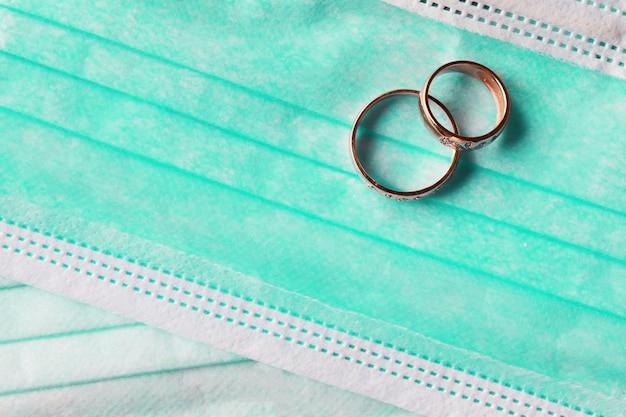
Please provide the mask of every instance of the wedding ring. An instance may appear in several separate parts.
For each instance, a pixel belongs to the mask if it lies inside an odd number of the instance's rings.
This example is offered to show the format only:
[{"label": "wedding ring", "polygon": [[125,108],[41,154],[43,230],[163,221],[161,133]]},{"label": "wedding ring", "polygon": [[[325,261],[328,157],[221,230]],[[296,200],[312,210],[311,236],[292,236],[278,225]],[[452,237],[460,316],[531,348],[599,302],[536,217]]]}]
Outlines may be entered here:
[{"label": "wedding ring", "polygon": [[[472,150],[481,148],[491,143],[498,137],[508,121],[510,110],[510,104],[508,92],[503,82],[493,71],[481,64],[470,61],[454,61],[439,67],[426,81],[420,97],[420,112],[427,127],[439,140],[444,145],[463,150]],[[441,124],[435,117],[427,99],[432,82],[438,75],[450,72],[457,72],[469,75],[479,80],[489,89],[496,103],[497,120],[494,128],[483,135],[471,137],[462,135],[455,131],[451,131]]]},{"label": "wedding ring", "polygon": [[[453,151],[453,154],[447,169],[439,179],[431,185],[414,191],[400,191],[389,188],[379,183],[369,175],[361,163],[356,148],[356,139],[358,126],[367,112],[378,103],[390,97],[398,95],[414,95],[418,97],[422,96],[418,90],[406,89],[399,89],[387,92],[375,98],[366,105],[359,113],[352,127],[350,136],[351,140],[350,153],[357,172],[362,179],[366,182],[368,187],[389,198],[400,201],[415,200],[422,198],[435,192],[449,179],[455,168],[458,160],[459,151],[456,147]],[[433,97],[428,98],[442,109],[451,122],[454,134],[458,134],[458,129],[452,115],[443,104]]]}]

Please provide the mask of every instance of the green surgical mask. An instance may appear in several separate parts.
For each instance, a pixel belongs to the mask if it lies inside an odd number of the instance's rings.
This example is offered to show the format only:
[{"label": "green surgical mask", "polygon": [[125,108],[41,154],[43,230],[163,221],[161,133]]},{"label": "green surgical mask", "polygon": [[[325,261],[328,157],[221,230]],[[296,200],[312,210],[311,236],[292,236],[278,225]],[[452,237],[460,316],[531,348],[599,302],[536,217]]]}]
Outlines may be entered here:
[{"label": "green surgical mask", "polygon": [[189,417],[213,415],[279,416],[287,415],[312,416],[342,415],[347,417],[369,415],[396,417],[416,416],[412,413],[389,405],[271,367],[128,319],[84,304],[0,277],[0,317],[9,318],[0,322],[0,407],[3,417],[78,416],[104,416]]},{"label": "green surgical mask", "polygon": [[[0,118],[3,134],[0,158],[0,274],[240,355],[429,416],[459,415],[618,416],[626,407],[626,191],[623,141],[626,88],[624,81],[502,42],[431,21],[378,2],[194,2],[184,4],[65,1],[61,3],[15,0],[1,3]],[[501,138],[486,149],[462,155],[457,172],[441,192],[422,201],[403,203],[388,200],[369,190],[352,169],[348,148],[349,129],[359,109],[375,96],[396,88],[419,88],[436,67],[456,59],[471,59],[496,70],[508,87],[512,104],[510,121]],[[396,100],[366,124],[372,166],[385,182],[419,181],[445,167],[451,152],[423,129],[416,100]],[[489,96],[461,77],[451,77],[431,93],[451,108],[461,128],[476,132],[489,126],[494,107]]]}]

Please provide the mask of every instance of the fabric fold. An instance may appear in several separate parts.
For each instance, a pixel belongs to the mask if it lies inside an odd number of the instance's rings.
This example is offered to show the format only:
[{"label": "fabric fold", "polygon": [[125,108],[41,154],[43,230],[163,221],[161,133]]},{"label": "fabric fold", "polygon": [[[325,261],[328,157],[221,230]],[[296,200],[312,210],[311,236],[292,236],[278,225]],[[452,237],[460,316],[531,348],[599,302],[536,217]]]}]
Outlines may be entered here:
[{"label": "fabric fold", "polygon": [[[374,1],[303,4],[263,1],[231,6],[208,1],[182,7],[166,4],[69,1],[57,4],[17,0],[1,2],[2,36],[0,55],[0,126],[5,126],[0,168],[0,274],[256,360],[430,416],[451,415],[619,415],[624,405],[626,290],[621,278],[626,274],[623,154],[606,138],[624,129],[624,81],[505,43],[438,23]],[[466,157],[448,189],[428,200],[403,205],[382,199],[362,184],[350,165],[346,143],[353,117],[368,100],[386,90],[405,87],[420,88],[428,73],[445,61],[461,58],[482,62],[501,74],[511,93],[513,112],[504,136],[491,147]],[[445,165],[449,152],[420,130],[416,104],[408,101],[381,115],[370,135],[385,153],[406,166],[419,165],[425,175]],[[459,99],[468,87],[461,81],[442,93],[442,101]],[[488,120],[488,109],[480,109],[476,127]],[[415,123],[403,123],[402,114],[415,111]]]}]

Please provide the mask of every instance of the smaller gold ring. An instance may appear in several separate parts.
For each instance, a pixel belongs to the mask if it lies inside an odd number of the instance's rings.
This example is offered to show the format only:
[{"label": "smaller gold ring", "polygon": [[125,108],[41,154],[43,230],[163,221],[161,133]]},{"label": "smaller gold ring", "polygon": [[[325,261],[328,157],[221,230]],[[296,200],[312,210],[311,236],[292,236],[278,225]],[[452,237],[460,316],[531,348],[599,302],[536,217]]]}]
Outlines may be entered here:
[{"label": "smaller gold ring", "polygon": [[[461,150],[473,150],[481,148],[491,143],[500,135],[508,120],[510,112],[510,102],[508,92],[503,82],[492,70],[481,64],[471,61],[453,61],[438,68],[427,80],[423,89],[423,93],[420,98],[420,112],[427,127],[439,140],[443,144]],[[479,80],[488,88],[495,100],[497,114],[495,127],[483,135],[471,137],[462,135],[446,128],[436,119],[430,107],[429,101],[424,98],[428,96],[432,82],[437,76],[449,72],[457,72],[469,75]]]},{"label": "smaller gold ring", "polygon": [[[359,176],[366,182],[368,187],[382,195],[389,198],[400,201],[416,200],[427,196],[437,191],[451,176],[457,164],[459,154],[459,150],[455,148],[454,152],[446,172],[435,182],[431,185],[414,191],[400,191],[389,188],[379,183],[369,175],[361,163],[356,148],[356,137],[358,126],[367,112],[375,105],[381,101],[395,95],[414,95],[420,98],[420,93],[418,90],[406,89],[400,89],[387,92],[378,96],[368,103],[359,113],[352,127],[350,137],[350,151],[353,163]],[[458,134],[458,129],[452,115],[443,104],[433,97],[428,97],[438,106],[442,109],[451,122],[454,132]]]}]

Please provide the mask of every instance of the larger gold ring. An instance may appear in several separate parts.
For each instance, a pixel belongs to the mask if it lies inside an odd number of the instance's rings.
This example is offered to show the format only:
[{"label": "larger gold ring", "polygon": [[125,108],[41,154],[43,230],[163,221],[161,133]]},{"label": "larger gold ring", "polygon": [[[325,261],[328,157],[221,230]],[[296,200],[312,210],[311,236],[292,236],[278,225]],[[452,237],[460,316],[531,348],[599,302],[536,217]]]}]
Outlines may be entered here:
[{"label": "larger gold ring", "polygon": [[[438,68],[426,81],[420,99],[420,112],[427,127],[439,140],[442,144],[461,150],[472,150],[481,148],[493,142],[500,134],[507,123],[510,112],[509,94],[502,80],[490,69],[481,64],[470,61],[453,61]],[[497,119],[495,127],[485,134],[473,137],[461,135],[446,128],[434,116],[427,99],[432,82],[438,75],[451,72],[463,73],[478,79],[488,88],[495,100],[496,105]]]},{"label": "larger gold ring", "polygon": [[[366,182],[369,188],[389,198],[400,201],[415,200],[422,198],[437,191],[451,176],[457,164],[459,154],[459,150],[455,148],[454,152],[447,169],[439,179],[431,185],[414,191],[400,191],[389,188],[379,183],[369,175],[361,163],[356,148],[356,139],[358,127],[366,113],[375,105],[381,101],[395,95],[414,95],[420,98],[421,94],[418,90],[406,89],[399,89],[387,92],[375,98],[366,105],[359,113],[352,127],[350,137],[350,151],[353,163],[359,176]],[[449,119],[455,134],[458,130],[456,124],[451,114],[443,104],[433,97],[428,98],[441,108]]]}]

